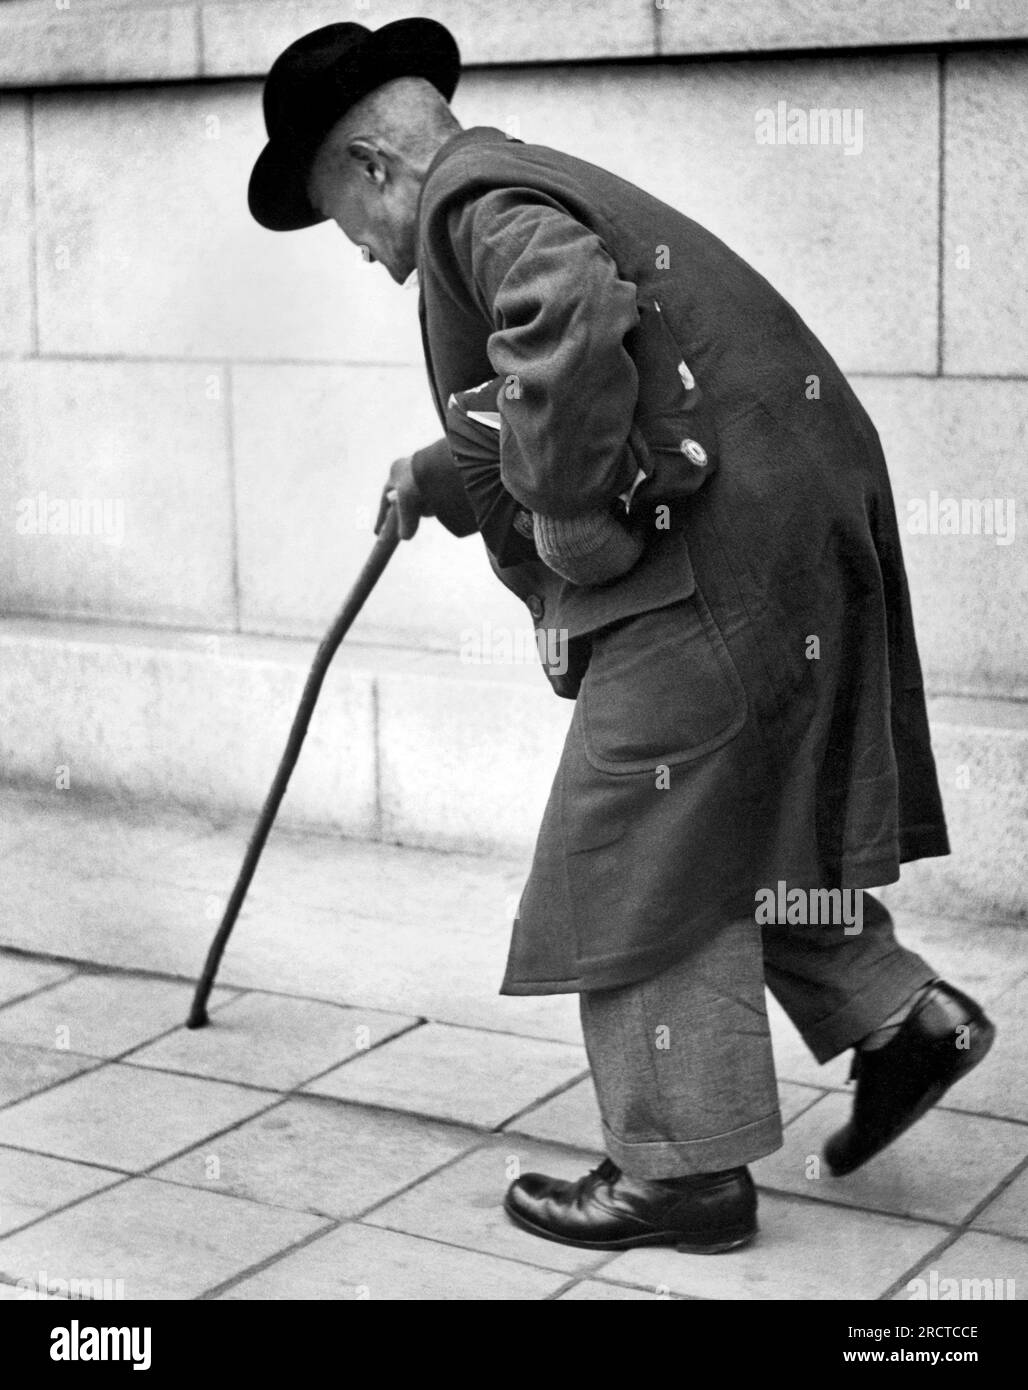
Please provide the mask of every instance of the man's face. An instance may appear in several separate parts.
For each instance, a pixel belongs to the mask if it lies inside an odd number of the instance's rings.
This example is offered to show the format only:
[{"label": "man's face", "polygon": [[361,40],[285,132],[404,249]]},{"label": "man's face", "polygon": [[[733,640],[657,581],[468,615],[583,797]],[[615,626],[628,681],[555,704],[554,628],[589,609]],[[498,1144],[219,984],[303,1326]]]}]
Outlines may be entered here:
[{"label": "man's face", "polygon": [[366,260],[383,264],[392,278],[402,284],[415,267],[417,187],[376,151],[363,148],[355,152],[320,152],[313,166],[308,184],[309,196],[314,206],[337,224],[348,239],[360,248]]}]

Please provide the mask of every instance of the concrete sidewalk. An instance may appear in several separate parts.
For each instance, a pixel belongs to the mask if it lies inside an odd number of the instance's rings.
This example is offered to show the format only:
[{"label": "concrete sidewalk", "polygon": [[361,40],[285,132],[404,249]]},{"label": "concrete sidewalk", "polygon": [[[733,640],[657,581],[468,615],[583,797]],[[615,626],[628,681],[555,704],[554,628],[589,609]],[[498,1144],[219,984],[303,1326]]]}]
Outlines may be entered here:
[{"label": "concrete sidewalk", "polygon": [[572,998],[502,999],[496,994],[524,863],[276,833],[223,966],[209,1030],[183,1029],[192,986],[241,858],[249,823],[221,828],[185,814],[151,820],[54,791],[42,798],[3,790],[0,809],[0,1298],[15,1299],[43,1279],[59,1294],[74,1280],[131,1298],[634,1299],[687,1297],[761,1299],[909,1298],[908,1281],[970,1280],[963,1292],[1023,1298],[1028,1290],[1028,955],[1023,927],[900,918],[902,937],[988,1006],[1001,1031],[991,1057],[907,1136],[853,1178],[834,1181],[816,1162],[822,1142],[847,1110],[845,1058],[819,1069],[776,1007],[772,1010],[786,1134],[784,1149],[753,1166],[761,1193],[761,1238],[749,1249],[714,1259],[657,1250],[593,1256],[527,1236],[507,1223],[499,1203],[510,1177],[534,1167],[574,1178],[598,1161],[600,1133]]}]

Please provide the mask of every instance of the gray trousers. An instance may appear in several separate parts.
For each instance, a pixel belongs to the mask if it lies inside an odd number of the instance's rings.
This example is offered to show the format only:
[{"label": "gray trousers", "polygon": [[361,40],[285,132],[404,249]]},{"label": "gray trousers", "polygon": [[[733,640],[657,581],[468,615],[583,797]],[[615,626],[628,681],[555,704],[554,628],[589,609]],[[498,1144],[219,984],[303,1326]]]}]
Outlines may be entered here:
[{"label": "gray trousers", "polygon": [[602,1118],[607,1153],[628,1175],[654,1179],[709,1172],[746,1164],[781,1147],[782,1129],[764,989],[766,983],[820,1063],[827,1061],[874,1030],[935,974],[923,960],[897,943],[890,915],[881,902],[864,892],[862,931],[851,936],[834,926],[756,926],[753,915],[730,923],[660,975],[627,986],[580,994],[582,1026]]}]

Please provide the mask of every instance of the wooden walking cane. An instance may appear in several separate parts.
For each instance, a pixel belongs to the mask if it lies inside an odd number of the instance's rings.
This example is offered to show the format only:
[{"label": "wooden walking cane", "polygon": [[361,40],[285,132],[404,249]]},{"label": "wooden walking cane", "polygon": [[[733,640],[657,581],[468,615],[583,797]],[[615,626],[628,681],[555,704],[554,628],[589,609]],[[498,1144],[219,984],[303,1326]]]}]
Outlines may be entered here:
[{"label": "wooden walking cane", "polygon": [[394,500],[389,507],[374,546],[342,608],[317,649],[279,765],[247,848],[240,871],[207,956],[203,971],[196,988],[186,1026],[192,1030],[209,1023],[207,1004],[224,951],[252,879],[265,843],[297,762],[325,675],[336,651],[384,570],[400,540],[397,506]]}]

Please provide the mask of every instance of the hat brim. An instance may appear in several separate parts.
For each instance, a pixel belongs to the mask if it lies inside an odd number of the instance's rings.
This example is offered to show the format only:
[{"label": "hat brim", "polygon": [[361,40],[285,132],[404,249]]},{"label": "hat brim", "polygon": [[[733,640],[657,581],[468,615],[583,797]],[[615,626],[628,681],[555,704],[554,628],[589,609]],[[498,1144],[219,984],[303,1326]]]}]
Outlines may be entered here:
[{"label": "hat brim", "polygon": [[[360,55],[360,79],[348,91],[336,119],[341,118],[355,103],[386,82],[405,76],[425,77],[449,101],[455,91],[460,73],[460,54],[454,39],[443,26],[432,20],[416,18],[396,21],[372,32]],[[257,222],[271,231],[290,231],[309,227],[327,220],[310,202],[306,187],[314,160],[328,130],[312,141],[269,140],[254,165],[248,188],[249,210]]]}]

